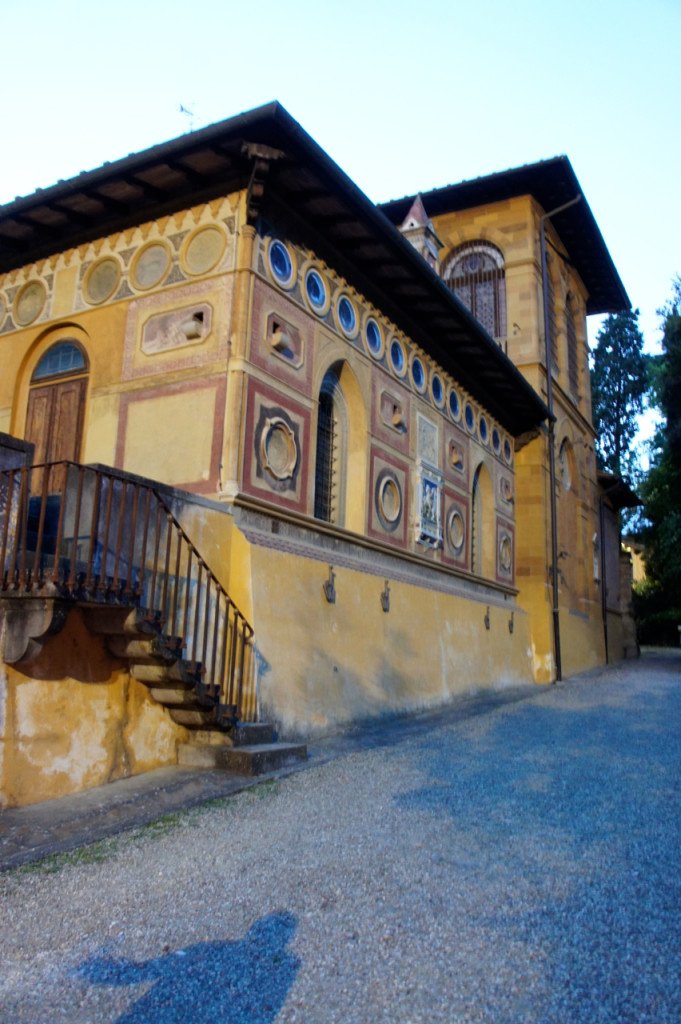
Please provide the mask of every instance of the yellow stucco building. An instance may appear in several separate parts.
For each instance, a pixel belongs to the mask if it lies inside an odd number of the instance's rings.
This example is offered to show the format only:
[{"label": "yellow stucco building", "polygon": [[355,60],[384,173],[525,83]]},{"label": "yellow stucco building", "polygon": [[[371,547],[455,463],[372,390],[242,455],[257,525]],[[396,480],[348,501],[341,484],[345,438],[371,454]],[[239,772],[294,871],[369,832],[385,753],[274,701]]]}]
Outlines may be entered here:
[{"label": "yellow stucco building", "polygon": [[605,583],[604,507],[616,523],[614,490],[602,502],[593,450],[585,314],[625,308],[629,302],[585,200],[548,219],[544,217],[580,191],[566,158],[375,207],[278,104],[272,104],[17,200],[0,211],[0,571],[1,793],[5,805],[36,801],[167,763],[228,763],[245,735],[249,751],[271,737],[235,724],[268,721],[285,737],[304,737],[378,714],[434,706],[479,689],[553,680],[622,653],[618,582]]}]

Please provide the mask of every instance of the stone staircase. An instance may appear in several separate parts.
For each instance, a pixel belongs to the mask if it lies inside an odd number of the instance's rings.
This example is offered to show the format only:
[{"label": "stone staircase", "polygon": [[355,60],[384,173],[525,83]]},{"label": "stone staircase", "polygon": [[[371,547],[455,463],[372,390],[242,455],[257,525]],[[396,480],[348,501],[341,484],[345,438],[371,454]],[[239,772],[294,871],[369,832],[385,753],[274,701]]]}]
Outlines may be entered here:
[{"label": "stone staircase", "polygon": [[167,709],[172,719],[189,731],[191,739],[178,747],[178,764],[207,769],[216,768],[244,775],[262,774],[306,760],[306,745],[277,742],[273,725],[265,723],[238,721],[238,708],[220,706],[203,682],[201,666],[181,658],[182,642],[180,638],[163,636],[158,619],[130,607],[98,604],[82,607],[88,630],[103,637],[111,654],[127,662],[131,677],[146,685],[154,699]]}]

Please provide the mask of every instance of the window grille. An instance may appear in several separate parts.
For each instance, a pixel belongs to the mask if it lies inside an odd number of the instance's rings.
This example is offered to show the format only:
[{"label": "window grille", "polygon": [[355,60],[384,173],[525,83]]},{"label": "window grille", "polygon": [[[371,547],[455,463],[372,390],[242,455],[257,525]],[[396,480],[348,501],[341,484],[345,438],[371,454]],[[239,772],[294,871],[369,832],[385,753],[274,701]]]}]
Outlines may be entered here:
[{"label": "window grille", "polygon": [[487,243],[477,241],[466,243],[455,250],[445,267],[443,276],[446,283],[492,336],[498,339],[506,337],[506,303],[504,262],[502,253],[495,247]]},{"label": "window grille", "polygon": [[72,342],[66,341],[53,345],[41,358],[32,375],[31,383],[53,377],[64,376],[85,372],[87,368],[85,357],[79,346]]},{"label": "window grille", "polygon": [[338,513],[339,467],[338,422],[335,394],[337,385],[335,376],[326,375],[320,392],[317,433],[315,477],[315,490],[314,517],[327,522],[336,522]]},{"label": "window grille", "polygon": [[550,355],[552,371],[557,372],[559,368],[557,329],[555,310],[555,297],[554,284],[551,267],[551,255],[547,253],[546,286],[546,290],[547,312],[546,321],[548,328],[548,344]]}]

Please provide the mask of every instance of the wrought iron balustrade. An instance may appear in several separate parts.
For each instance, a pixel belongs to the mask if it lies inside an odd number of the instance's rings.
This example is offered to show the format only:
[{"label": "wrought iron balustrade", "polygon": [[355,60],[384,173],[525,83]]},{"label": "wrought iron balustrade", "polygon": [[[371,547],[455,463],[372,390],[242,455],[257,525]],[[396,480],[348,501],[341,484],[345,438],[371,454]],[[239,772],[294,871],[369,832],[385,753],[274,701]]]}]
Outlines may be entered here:
[{"label": "wrought iron balustrade", "polygon": [[241,720],[255,720],[253,630],[184,531],[161,494],[153,486],[104,470],[68,462],[60,462],[0,471],[0,596],[31,595],[58,596],[75,602],[132,606],[157,625],[168,640],[177,644],[178,655],[201,671],[203,693],[229,716],[231,708]]}]

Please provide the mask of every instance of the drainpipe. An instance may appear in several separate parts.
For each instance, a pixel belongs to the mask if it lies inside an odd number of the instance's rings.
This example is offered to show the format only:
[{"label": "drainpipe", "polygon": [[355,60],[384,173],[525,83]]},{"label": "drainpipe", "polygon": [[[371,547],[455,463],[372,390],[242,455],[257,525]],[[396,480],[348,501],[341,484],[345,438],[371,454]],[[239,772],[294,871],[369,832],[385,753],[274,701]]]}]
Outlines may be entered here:
[{"label": "drainpipe", "polygon": [[557,516],[555,456],[555,418],[553,409],[552,358],[550,338],[548,295],[548,268],[545,229],[545,222],[554,216],[580,202],[582,197],[579,193],[574,199],[544,214],[540,219],[540,243],[545,351],[547,383],[547,406],[549,413],[548,438],[549,452],[550,512],[551,524],[551,566],[552,588],[552,606],[554,649],[554,657],[556,668],[556,683],[562,679],[562,670],[560,636]]},{"label": "drainpipe", "polygon": [[601,588],[601,601],[605,651],[605,663],[609,665],[609,643],[607,613],[607,569],[605,545],[605,515],[604,500],[605,494],[599,495],[599,514],[600,548]]}]

